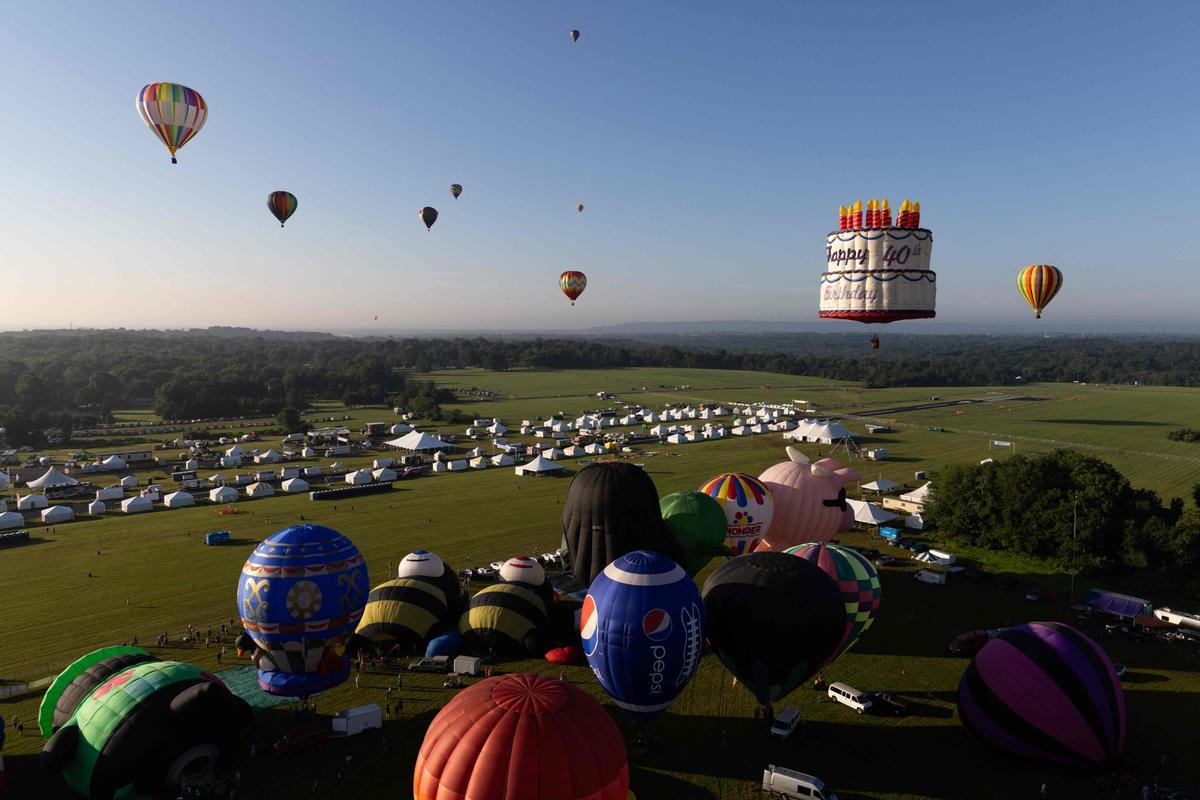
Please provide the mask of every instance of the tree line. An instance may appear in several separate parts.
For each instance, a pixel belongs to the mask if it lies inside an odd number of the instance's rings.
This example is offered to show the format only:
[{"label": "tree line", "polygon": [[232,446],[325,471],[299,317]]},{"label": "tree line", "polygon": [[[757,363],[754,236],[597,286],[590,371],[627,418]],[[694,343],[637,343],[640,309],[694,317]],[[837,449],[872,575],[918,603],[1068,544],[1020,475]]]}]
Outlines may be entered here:
[{"label": "tree line", "polygon": [[1045,455],[1019,456],[987,464],[950,465],[937,473],[931,500],[925,504],[925,520],[953,540],[994,550],[1007,550],[1051,560],[1066,571],[1075,569],[1098,578],[1115,576],[1134,589],[1155,595],[1200,598],[1200,483],[1194,488],[1191,509],[1178,497],[1165,503],[1154,491],[1134,488],[1116,468],[1100,459],[1069,450],[1059,450]]}]

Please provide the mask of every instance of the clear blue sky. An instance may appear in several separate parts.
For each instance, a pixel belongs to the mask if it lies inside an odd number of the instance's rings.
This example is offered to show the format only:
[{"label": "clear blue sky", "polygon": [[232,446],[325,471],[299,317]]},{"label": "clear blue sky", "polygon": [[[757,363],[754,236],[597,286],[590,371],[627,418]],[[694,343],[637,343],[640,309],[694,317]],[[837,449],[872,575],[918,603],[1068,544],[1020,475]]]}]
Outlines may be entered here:
[{"label": "clear blue sky", "polygon": [[[524,327],[571,328],[634,320],[816,320],[816,283],[839,202],[872,196],[919,199],[935,240],[933,265],[939,274],[939,320],[1017,322],[1030,316],[1014,287],[1015,271],[1030,262],[1054,263],[1066,272],[1066,286],[1047,314],[1051,320],[1150,324],[1195,319],[1200,158],[1200,5],[1189,3],[652,2],[62,3],[8,3],[0,33],[0,282],[6,297],[0,327],[246,325],[289,328]],[[181,82],[201,92],[211,107],[207,124],[174,165],[133,109],[137,89],[151,81]],[[282,231],[265,208],[265,195],[278,187],[297,194],[300,210]],[[567,267],[585,270],[591,286],[574,309],[558,294],[557,275]],[[443,215],[429,234],[415,216],[421,205],[435,205]],[[466,186],[457,203],[447,193],[452,181]]]}]

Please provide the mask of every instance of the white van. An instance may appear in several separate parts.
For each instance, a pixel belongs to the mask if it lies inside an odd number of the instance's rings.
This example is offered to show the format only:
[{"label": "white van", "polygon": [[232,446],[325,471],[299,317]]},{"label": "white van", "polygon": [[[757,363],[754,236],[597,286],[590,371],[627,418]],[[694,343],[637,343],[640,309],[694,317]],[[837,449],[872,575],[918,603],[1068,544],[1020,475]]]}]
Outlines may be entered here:
[{"label": "white van", "polygon": [[872,709],[873,701],[864,693],[846,684],[836,682],[829,685],[827,692],[829,697],[836,702],[846,705],[861,714]]},{"label": "white van", "polygon": [[944,573],[926,569],[920,569],[913,575],[917,580],[928,584],[939,585],[944,585],[946,581],[946,577]]},{"label": "white van", "polygon": [[773,765],[764,770],[762,786],[763,791],[775,796],[800,800],[838,800],[837,796],[828,790],[823,781],[817,777]]},{"label": "white van", "polygon": [[789,737],[795,732],[800,720],[800,716],[799,709],[795,707],[787,707],[777,714],[770,730],[770,734],[785,739]]},{"label": "white van", "polygon": [[338,711],[331,719],[332,733],[335,736],[353,736],[373,728],[382,728],[382,710],[378,704],[373,703]]}]

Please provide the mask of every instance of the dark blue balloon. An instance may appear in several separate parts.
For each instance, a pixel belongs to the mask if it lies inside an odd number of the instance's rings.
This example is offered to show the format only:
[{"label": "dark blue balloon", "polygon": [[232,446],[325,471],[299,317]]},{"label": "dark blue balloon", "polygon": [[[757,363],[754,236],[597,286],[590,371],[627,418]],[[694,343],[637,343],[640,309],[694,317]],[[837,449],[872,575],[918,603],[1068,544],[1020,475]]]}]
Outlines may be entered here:
[{"label": "dark blue balloon", "polygon": [[445,656],[453,658],[461,654],[464,646],[461,634],[456,630],[450,630],[430,640],[425,651],[426,657]]},{"label": "dark blue balloon", "polygon": [[594,579],[581,609],[580,626],[584,653],[603,687],[625,714],[635,721],[646,722],[658,717],[683,689],[699,665],[705,634],[705,609],[696,585],[681,567],[665,555],[641,549],[622,556],[609,565]]}]

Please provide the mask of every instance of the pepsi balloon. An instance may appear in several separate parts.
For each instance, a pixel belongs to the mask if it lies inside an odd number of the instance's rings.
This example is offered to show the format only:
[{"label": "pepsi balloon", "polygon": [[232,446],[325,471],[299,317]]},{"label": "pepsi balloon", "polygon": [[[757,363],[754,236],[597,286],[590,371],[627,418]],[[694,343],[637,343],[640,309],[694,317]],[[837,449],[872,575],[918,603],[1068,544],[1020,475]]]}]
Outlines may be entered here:
[{"label": "pepsi balloon", "polygon": [[645,723],[659,716],[681,692],[698,667],[705,635],[705,608],[695,584],[681,567],[668,557],[652,551],[638,550],[617,558],[597,576],[583,602],[580,619],[583,652],[604,689],[630,719]]}]

